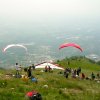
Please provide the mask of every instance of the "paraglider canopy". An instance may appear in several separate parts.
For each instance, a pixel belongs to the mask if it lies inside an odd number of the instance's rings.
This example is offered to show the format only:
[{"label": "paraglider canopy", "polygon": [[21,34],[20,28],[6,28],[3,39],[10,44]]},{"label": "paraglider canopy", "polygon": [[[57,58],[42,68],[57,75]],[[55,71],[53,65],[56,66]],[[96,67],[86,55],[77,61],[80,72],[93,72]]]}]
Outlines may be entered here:
[{"label": "paraglider canopy", "polygon": [[6,50],[12,47],[21,47],[25,49],[27,52],[27,48],[23,45],[19,44],[9,44],[11,45],[7,45],[3,50],[3,52],[6,52]]},{"label": "paraglider canopy", "polygon": [[59,49],[61,49],[67,47],[74,47],[78,49],[82,52],[83,51],[81,47],[77,44],[73,43],[65,43],[61,45],[60,45]]},{"label": "paraglider canopy", "polygon": [[35,66],[36,69],[41,68],[45,68],[47,65],[47,69],[49,65],[51,69],[57,69],[64,70],[64,68],[58,66],[52,63],[47,62],[49,63],[46,62],[44,62]]}]

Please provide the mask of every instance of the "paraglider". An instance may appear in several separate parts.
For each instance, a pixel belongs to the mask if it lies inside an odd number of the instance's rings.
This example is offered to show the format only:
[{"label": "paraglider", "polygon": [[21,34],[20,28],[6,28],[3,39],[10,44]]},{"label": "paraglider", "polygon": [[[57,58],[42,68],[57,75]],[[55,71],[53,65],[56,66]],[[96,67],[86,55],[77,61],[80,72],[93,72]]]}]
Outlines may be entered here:
[{"label": "paraglider", "polygon": [[36,69],[41,68],[45,68],[47,66],[48,69],[48,65],[51,69],[55,69],[64,70],[64,68],[60,67],[59,66],[52,63],[42,62],[44,63],[39,64],[35,66]]},{"label": "paraglider", "polygon": [[78,49],[82,52],[83,51],[81,47],[77,44],[73,43],[67,43],[60,45],[59,49],[61,49],[67,47],[74,47]]},{"label": "paraglider", "polygon": [[19,44],[9,44],[11,45],[7,45],[3,50],[3,52],[6,52],[6,50],[12,47],[21,47],[25,49],[27,52],[27,48],[23,45]]}]

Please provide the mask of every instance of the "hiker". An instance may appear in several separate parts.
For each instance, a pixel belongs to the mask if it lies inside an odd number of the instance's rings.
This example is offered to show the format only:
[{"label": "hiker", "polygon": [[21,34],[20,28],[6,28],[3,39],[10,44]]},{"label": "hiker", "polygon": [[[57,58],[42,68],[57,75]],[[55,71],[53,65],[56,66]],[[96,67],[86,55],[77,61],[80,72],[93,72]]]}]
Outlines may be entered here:
[{"label": "hiker", "polygon": [[74,69],[71,70],[72,78],[75,78],[76,76],[75,72],[74,74]]},{"label": "hiker", "polygon": [[16,75],[19,75],[19,66],[17,62],[15,65],[16,71]]},{"label": "hiker", "polygon": [[74,75],[76,79],[77,72],[76,68],[75,70],[74,68]]},{"label": "hiker", "polygon": [[85,79],[85,74],[83,72],[81,75],[81,79]]},{"label": "hiker", "polygon": [[48,66],[48,70],[50,73],[51,69],[51,68],[52,67]]},{"label": "hiker", "polygon": [[71,73],[71,68],[67,68],[66,67],[65,72],[67,72]]},{"label": "hiker", "polygon": [[79,77],[79,70],[77,68],[77,74]]},{"label": "hiker", "polygon": [[78,77],[81,72],[81,68],[80,66],[77,70],[77,76],[78,74]]},{"label": "hiker", "polygon": [[31,78],[32,76],[32,72],[31,67],[30,65],[27,71],[28,77]]},{"label": "hiker", "polygon": [[49,71],[48,70],[47,66],[45,66],[45,72]]},{"label": "hiker", "polygon": [[33,63],[32,66],[33,70],[35,70],[35,65]]},{"label": "hiker", "polygon": [[100,74],[98,72],[97,74],[97,78],[99,79],[100,78]]},{"label": "hiker", "polygon": [[93,72],[92,71],[91,78],[93,81],[95,78],[95,76]]},{"label": "hiker", "polygon": [[70,65],[70,61],[68,61],[68,65]]},{"label": "hiker", "polygon": [[68,71],[64,71],[64,75],[67,79],[69,75],[69,72]]}]

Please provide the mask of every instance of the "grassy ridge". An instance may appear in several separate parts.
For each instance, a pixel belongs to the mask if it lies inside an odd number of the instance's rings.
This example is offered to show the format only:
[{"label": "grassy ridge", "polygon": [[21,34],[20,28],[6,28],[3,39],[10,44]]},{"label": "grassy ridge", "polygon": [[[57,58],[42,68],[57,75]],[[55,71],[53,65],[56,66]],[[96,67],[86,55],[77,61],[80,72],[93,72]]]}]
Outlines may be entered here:
[{"label": "grassy ridge", "polygon": [[[54,70],[53,73],[48,73],[50,72],[44,73],[46,72],[40,72],[42,71],[38,70],[33,71],[33,75],[38,79],[38,83],[37,84],[32,82],[29,80],[26,82],[21,79],[22,78],[6,77],[5,74],[9,72],[10,73],[15,73],[11,70],[7,71],[3,70],[0,70],[0,100],[25,100],[25,94],[29,91],[33,90],[37,90],[42,95],[43,99],[44,100],[100,100],[100,83],[95,82],[97,81],[88,80],[72,79],[70,75],[68,79],[67,79],[62,75],[64,74],[57,74],[61,71],[59,70]],[[82,68],[82,72],[84,72],[87,76],[91,74],[91,72],[94,72],[96,74],[99,70],[100,72],[100,66],[96,64],[91,63],[88,59],[82,58],[80,59],[65,59],[62,61],[57,62],[63,67],[66,68],[67,66],[73,68],[78,68],[79,66]],[[68,61],[70,60],[70,65],[68,65],[67,61]],[[48,87],[44,87],[44,85],[48,85]],[[27,73],[23,72],[21,73],[25,74]]]}]

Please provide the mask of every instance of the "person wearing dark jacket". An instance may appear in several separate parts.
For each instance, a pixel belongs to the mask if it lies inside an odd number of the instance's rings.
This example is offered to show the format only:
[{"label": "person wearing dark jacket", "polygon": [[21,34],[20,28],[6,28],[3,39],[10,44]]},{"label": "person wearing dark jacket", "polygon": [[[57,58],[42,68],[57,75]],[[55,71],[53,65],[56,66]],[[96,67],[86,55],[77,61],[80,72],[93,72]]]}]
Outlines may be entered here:
[{"label": "person wearing dark jacket", "polygon": [[28,77],[31,78],[32,76],[32,72],[31,67],[30,65],[27,71]]}]

